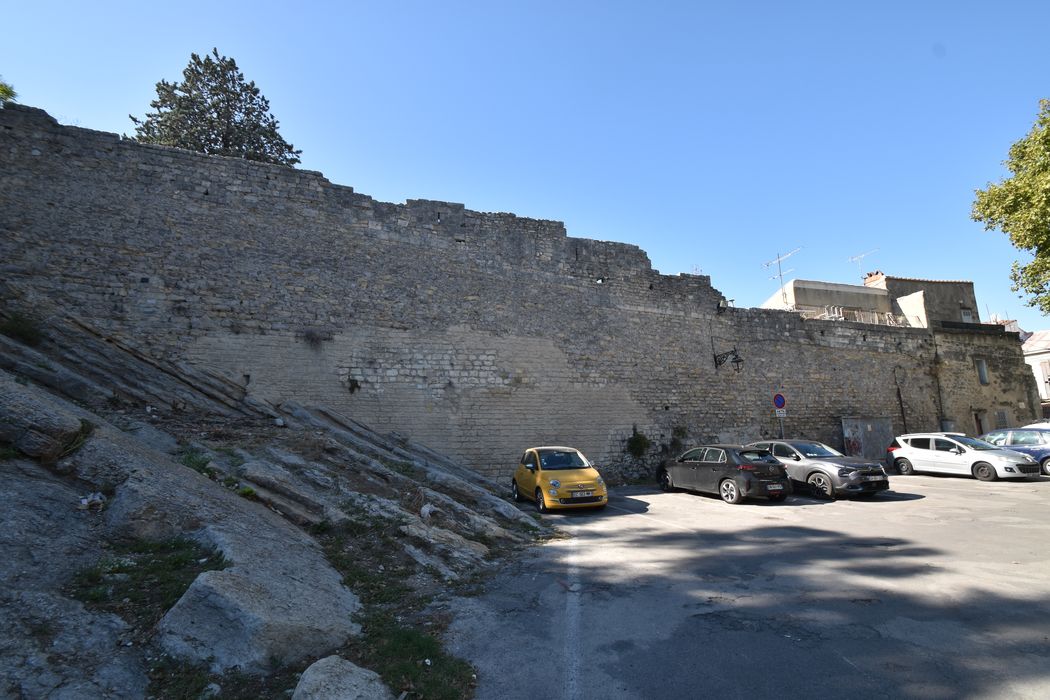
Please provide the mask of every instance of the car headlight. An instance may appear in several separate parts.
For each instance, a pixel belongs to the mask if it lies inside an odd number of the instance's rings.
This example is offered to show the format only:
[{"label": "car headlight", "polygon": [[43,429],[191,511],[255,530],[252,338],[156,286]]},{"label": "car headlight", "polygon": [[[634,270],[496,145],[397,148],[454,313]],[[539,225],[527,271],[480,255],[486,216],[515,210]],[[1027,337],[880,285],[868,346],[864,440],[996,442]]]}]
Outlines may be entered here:
[{"label": "car headlight", "polygon": [[599,486],[603,486],[606,484],[605,483],[602,477],[598,477],[596,481],[597,485]]},{"label": "car headlight", "polygon": [[551,488],[550,490],[549,488],[549,494],[552,496],[557,496],[559,491],[555,488]]},{"label": "car headlight", "polygon": [[838,475],[842,477],[847,477],[854,473],[854,469],[842,468],[838,470]]},{"label": "car headlight", "polygon": [[553,479],[549,482],[551,487],[557,488],[561,485],[559,480]]}]

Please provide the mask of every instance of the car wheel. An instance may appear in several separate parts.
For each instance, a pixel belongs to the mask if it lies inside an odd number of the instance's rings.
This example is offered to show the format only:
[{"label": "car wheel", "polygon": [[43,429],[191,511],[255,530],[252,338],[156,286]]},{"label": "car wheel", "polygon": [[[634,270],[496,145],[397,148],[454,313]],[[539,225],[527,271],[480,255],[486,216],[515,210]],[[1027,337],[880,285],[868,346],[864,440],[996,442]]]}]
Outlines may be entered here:
[{"label": "car wheel", "polygon": [[1050,457],[1046,457],[1048,458],[1043,459],[1041,463],[1041,469],[1044,474],[1050,476]]},{"label": "car wheel", "polygon": [[904,475],[914,475],[914,470],[912,464],[907,458],[900,458],[895,461],[896,468],[899,474]]},{"label": "car wheel", "polygon": [[736,484],[732,479],[724,479],[719,486],[719,493],[721,497],[726,503],[733,504],[738,504],[744,499]]},{"label": "car wheel", "polygon": [[669,474],[666,470],[661,470],[658,477],[659,486],[662,491],[669,492],[676,490]]},{"label": "car wheel", "polygon": [[814,494],[822,498],[834,500],[834,489],[830,479],[826,474],[820,472],[816,472],[807,477],[807,483]]},{"label": "car wheel", "polygon": [[997,480],[998,476],[994,468],[990,464],[983,462],[977,462],[972,469],[973,476],[979,480],[988,482]]},{"label": "car wheel", "polygon": [[536,489],[535,496],[535,502],[537,511],[541,513],[545,513],[550,512],[545,502],[544,496],[541,489]]},{"label": "car wheel", "polygon": [[522,502],[523,498],[518,488],[516,481],[512,480],[512,497],[515,502]]}]

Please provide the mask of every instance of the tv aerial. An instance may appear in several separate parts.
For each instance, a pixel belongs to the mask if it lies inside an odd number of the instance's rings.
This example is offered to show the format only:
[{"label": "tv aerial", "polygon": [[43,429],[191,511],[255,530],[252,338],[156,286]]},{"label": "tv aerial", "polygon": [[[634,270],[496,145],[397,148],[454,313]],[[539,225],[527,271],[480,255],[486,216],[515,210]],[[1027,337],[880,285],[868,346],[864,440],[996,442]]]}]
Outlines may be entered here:
[{"label": "tv aerial", "polygon": [[[800,251],[803,247],[798,247],[793,250],[785,254],[781,255],[778,253],[777,257],[773,260],[763,263],[763,267],[769,268],[776,263],[777,269],[777,274],[769,279],[779,279],[783,302],[785,308],[789,308],[786,291],[784,288],[783,278],[784,272],[781,263],[795,254]],[[794,271],[793,267],[786,272]]]},{"label": "tv aerial", "polygon": [[866,252],[858,255],[856,255],[848,258],[848,262],[853,263],[857,263],[858,268],[858,272],[861,276],[863,281],[864,277],[861,267],[860,261],[864,258],[876,252],[878,252],[878,248]]}]

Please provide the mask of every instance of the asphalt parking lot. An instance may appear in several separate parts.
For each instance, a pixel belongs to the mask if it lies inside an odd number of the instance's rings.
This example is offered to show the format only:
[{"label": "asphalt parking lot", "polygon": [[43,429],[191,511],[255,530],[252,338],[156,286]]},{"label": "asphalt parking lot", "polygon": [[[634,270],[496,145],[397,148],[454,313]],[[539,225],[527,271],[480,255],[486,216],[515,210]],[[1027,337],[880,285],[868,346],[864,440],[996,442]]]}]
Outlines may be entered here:
[{"label": "asphalt parking lot", "polygon": [[890,490],[871,500],[822,501],[798,494],[779,504],[757,501],[732,506],[715,497],[635,487],[617,489],[605,511],[544,515],[566,535],[527,551],[489,584],[482,595],[457,601],[449,634],[450,648],[478,668],[477,698],[757,698],[783,697],[1050,698],[1050,478],[988,483],[959,477],[893,476]]}]

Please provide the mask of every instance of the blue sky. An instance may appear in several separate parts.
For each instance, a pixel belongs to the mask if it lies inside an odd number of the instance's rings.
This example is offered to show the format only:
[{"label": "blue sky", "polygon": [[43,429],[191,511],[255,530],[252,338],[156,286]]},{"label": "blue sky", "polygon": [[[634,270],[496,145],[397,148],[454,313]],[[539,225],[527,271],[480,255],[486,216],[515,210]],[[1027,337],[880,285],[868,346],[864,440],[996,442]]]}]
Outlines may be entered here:
[{"label": "blue sky", "polygon": [[[1032,128],[1040,98],[1050,98],[1050,2],[1034,1],[732,2],[330,2],[183,2],[179,3],[53,2],[6,3],[0,75],[18,91],[20,102],[45,109],[63,123],[118,133],[134,133],[128,114],[145,115],[159,79],[179,80],[192,52],[230,55],[268,99],[286,140],[303,150],[301,166],[384,202],[418,198],[464,203],[470,209],[565,221],[569,235],[638,244],[662,273],[701,272],[739,306],[757,306],[779,288],[764,263],[801,246],[784,265],[786,277],[858,284],[862,273],[876,268],[895,276],[974,280],[981,314],[1017,318],[1027,330],[1050,328],[1050,321],[1010,291],[1009,264],[1021,256],[1000,232],[986,232],[969,218],[974,190],[1003,177],[1008,147]],[[875,250],[857,264],[847,259]]]}]

